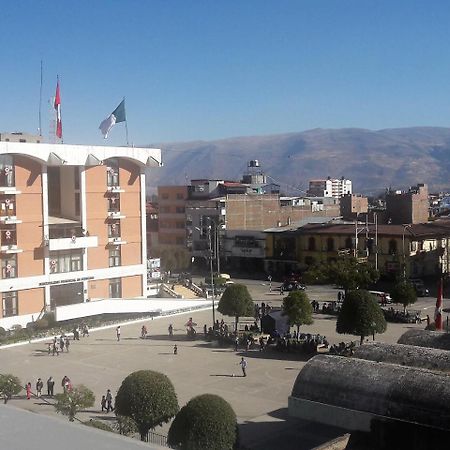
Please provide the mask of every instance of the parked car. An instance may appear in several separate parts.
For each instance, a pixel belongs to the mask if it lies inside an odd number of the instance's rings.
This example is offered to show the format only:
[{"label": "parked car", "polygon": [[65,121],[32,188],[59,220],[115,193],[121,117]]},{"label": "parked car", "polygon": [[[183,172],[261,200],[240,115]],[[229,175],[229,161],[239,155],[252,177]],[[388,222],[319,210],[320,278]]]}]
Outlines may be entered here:
[{"label": "parked car", "polygon": [[286,281],[280,286],[280,290],[283,289],[283,291],[290,291],[305,290],[306,288],[306,286],[296,281],[293,281],[289,280],[291,281]]},{"label": "parked car", "polygon": [[417,296],[421,297],[428,296],[430,295],[429,291],[425,286],[423,280],[419,279],[410,279],[410,282],[414,287],[416,291]]},{"label": "parked car", "polygon": [[388,304],[392,303],[392,299],[389,293],[381,291],[369,291],[369,293],[375,297],[380,304]]}]

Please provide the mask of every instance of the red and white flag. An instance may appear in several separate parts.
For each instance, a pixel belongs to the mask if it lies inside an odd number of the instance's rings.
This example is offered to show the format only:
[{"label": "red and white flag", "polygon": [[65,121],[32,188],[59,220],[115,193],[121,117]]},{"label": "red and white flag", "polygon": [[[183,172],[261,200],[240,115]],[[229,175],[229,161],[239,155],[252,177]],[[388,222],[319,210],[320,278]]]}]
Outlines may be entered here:
[{"label": "red and white flag", "polygon": [[438,286],[437,299],[436,303],[435,316],[435,329],[438,330],[442,330],[442,305],[443,289],[443,285],[442,278],[440,278]]},{"label": "red and white flag", "polygon": [[62,139],[62,130],[61,109],[61,101],[60,94],[59,79],[57,79],[56,93],[55,95],[54,106],[56,113],[56,136],[61,139]]}]

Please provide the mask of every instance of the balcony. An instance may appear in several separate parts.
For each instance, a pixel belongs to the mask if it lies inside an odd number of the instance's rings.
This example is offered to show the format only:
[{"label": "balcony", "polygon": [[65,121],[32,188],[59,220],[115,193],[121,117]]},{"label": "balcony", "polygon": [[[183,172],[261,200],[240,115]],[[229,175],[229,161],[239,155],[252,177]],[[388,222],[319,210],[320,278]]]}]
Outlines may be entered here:
[{"label": "balcony", "polygon": [[23,250],[18,247],[17,244],[5,244],[3,241],[2,244],[0,247],[0,253],[5,254],[14,254],[23,252]]},{"label": "balcony", "polygon": [[0,222],[4,224],[18,224],[22,223],[22,220],[17,219],[17,217],[16,216],[8,215],[0,215]]},{"label": "balcony", "polygon": [[63,238],[49,239],[48,241],[49,251],[67,250],[76,249],[89,248],[93,248],[98,246],[98,236],[83,236],[79,237],[73,236],[69,238]]},{"label": "balcony", "polygon": [[127,217],[124,215],[119,211],[108,211],[108,219],[112,219],[110,220],[117,219],[124,219]]},{"label": "balcony", "polygon": [[7,195],[14,195],[21,194],[21,191],[17,190],[15,186],[0,186],[0,194]]},{"label": "balcony", "polygon": [[108,245],[111,246],[123,245],[127,243],[126,241],[122,240],[123,239],[119,236],[115,236],[117,237],[109,237],[108,240]]},{"label": "balcony", "polygon": [[107,186],[107,192],[110,193],[123,193],[126,191],[123,189],[118,185],[113,185],[111,186]]}]

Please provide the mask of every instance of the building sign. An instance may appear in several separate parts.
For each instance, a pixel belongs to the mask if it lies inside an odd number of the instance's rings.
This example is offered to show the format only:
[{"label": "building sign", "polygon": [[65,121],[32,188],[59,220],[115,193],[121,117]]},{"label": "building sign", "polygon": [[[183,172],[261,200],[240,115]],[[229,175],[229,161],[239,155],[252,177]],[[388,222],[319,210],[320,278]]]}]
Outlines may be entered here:
[{"label": "building sign", "polygon": [[88,276],[86,277],[82,277],[70,279],[59,280],[55,281],[41,282],[40,281],[39,286],[54,285],[72,283],[85,281],[94,279],[94,276]]}]

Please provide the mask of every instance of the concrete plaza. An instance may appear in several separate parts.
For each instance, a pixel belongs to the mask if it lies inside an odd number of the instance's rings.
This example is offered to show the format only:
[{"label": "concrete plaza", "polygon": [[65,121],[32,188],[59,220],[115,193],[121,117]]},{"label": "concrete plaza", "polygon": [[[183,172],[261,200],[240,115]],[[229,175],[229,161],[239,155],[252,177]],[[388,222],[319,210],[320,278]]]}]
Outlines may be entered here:
[{"label": "concrete plaza", "polygon": [[[221,348],[200,338],[194,341],[187,339],[185,324],[192,315],[200,335],[204,324],[211,324],[213,312],[209,309],[173,316],[168,316],[144,322],[122,325],[121,341],[117,341],[114,327],[91,333],[90,337],[73,342],[68,353],[52,356],[48,355],[45,343],[36,343],[0,350],[0,373],[11,373],[18,376],[23,383],[30,381],[34,389],[37,378],[41,377],[45,383],[50,374],[56,381],[56,392],[61,392],[61,380],[64,375],[69,376],[74,385],[83,384],[93,390],[96,396],[96,405],[90,410],[79,415],[82,420],[93,418],[107,419],[108,415],[101,412],[100,399],[108,388],[115,394],[123,379],[131,372],[142,369],[149,369],[164,372],[173,383],[181,406],[197,394],[210,393],[220,395],[230,403],[238,416],[242,443],[248,448],[267,449],[307,449],[312,448],[342,433],[342,431],[287,418],[287,400],[295,380],[305,362],[297,356],[272,352],[262,353],[257,350],[235,352],[230,348]],[[313,325],[302,327],[303,331],[325,335],[331,344],[358,338],[339,335],[335,332],[336,317],[315,313]],[[268,292],[268,287],[260,282],[250,282],[249,287],[255,300],[269,302],[275,306],[283,299],[278,293]],[[44,414],[55,415],[54,408],[40,400],[12,399],[13,405]],[[396,342],[401,334],[412,327],[424,327],[416,324],[388,324],[388,331],[376,339],[385,342]],[[317,287],[308,292],[311,297],[325,300],[330,294]],[[239,363],[241,355],[248,359],[247,378],[242,377]],[[139,337],[142,324],[147,326],[149,337],[144,340]],[[169,323],[174,325],[174,336],[169,339],[168,332]],[[160,431],[166,435],[169,426],[165,425]],[[175,343],[178,348],[178,355],[172,354]],[[433,304],[434,299],[427,299],[424,304]],[[225,322],[231,323],[232,319],[224,317]],[[216,312],[216,318],[221,320],[222,316]]]}]

